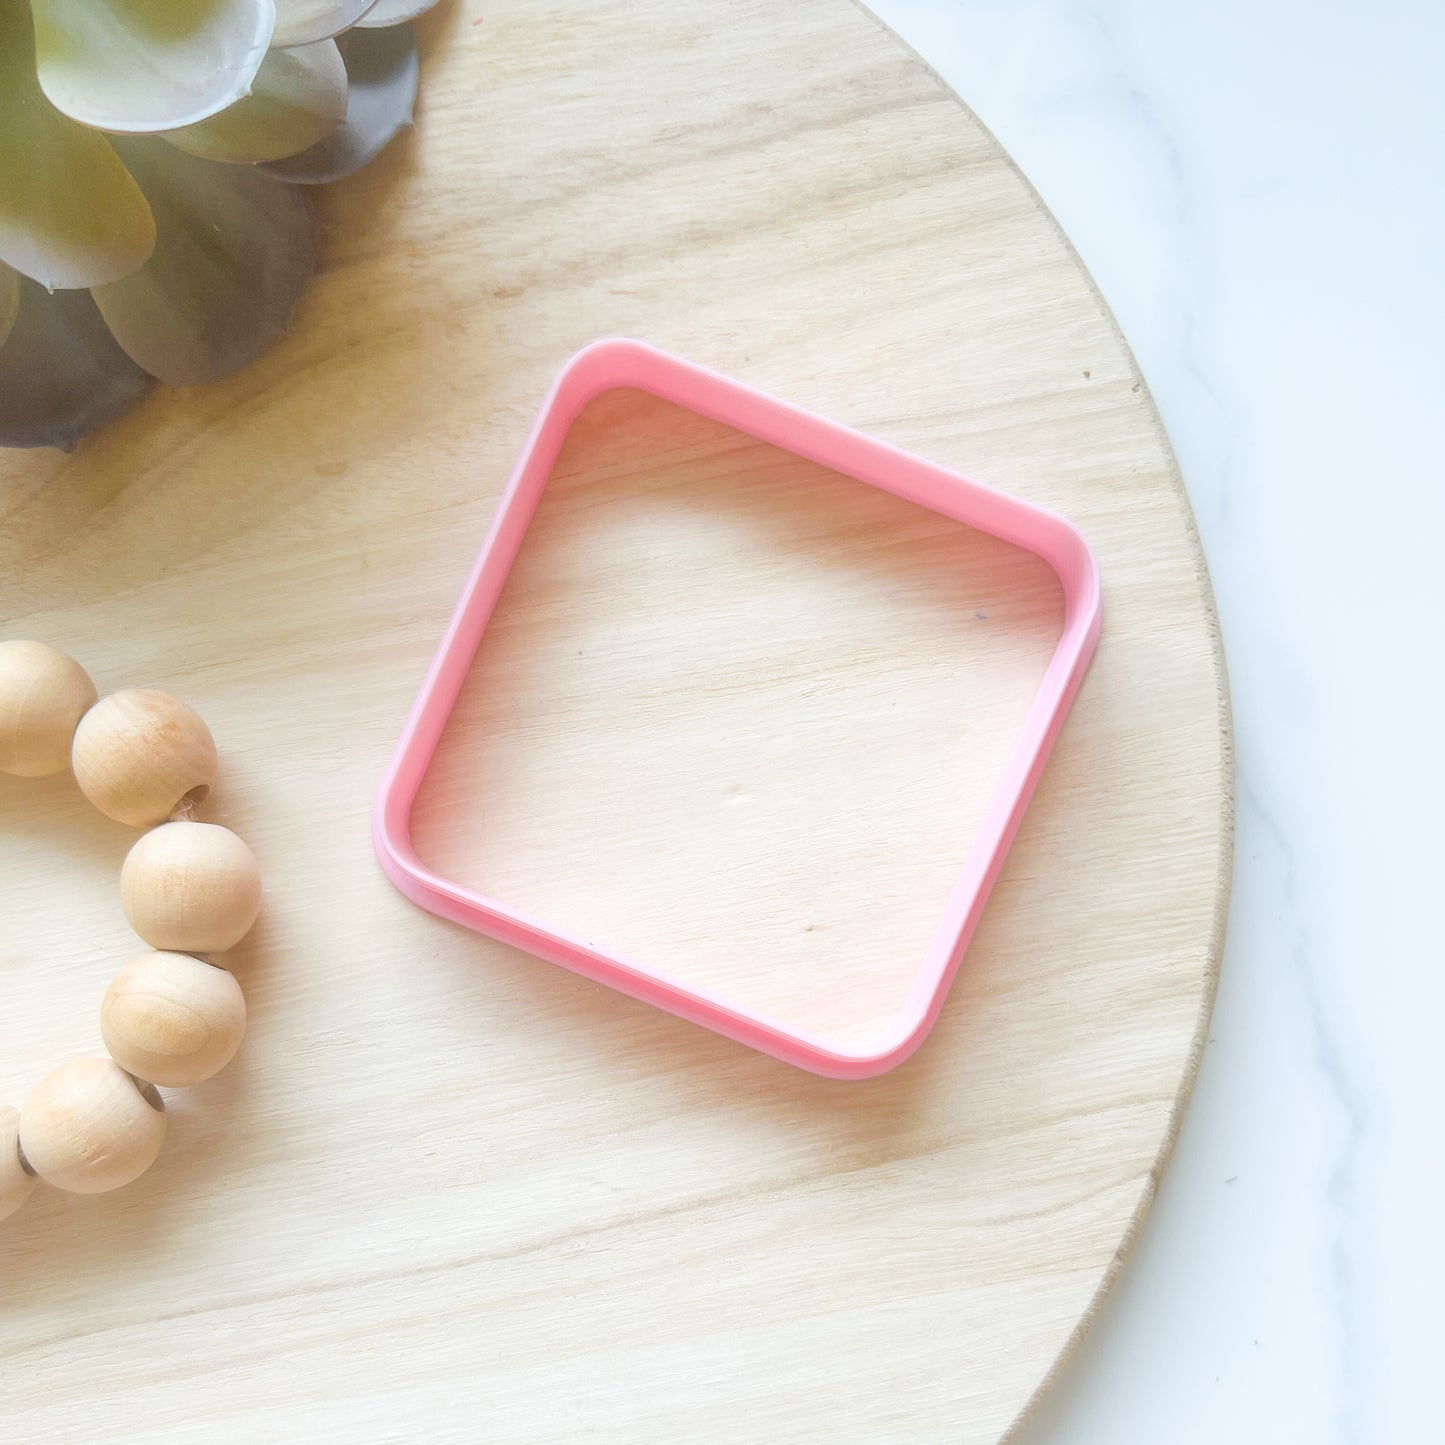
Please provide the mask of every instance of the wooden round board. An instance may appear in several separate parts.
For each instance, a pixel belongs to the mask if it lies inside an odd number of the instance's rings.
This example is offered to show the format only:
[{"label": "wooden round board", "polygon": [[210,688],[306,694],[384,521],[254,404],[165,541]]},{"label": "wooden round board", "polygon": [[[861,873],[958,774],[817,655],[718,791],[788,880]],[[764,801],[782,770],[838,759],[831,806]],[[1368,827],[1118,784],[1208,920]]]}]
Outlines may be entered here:
[{"label": "wooden round board", "polygon": [[[461,0],[427,22],[418,129],[322,204],[326,266],[280,347],[224,386],[157,395],[76,452],[0,455],[0,635],[41,637],[82,657],[103,689],[143,684],[177,691],[211,722],[227,769],[207,814],[240,830],[264,864],[267,911],[234,963],[251,1000],[251,1036],[229,1072],[169,1100],[170,1136],[159,1164],[128,1191],[92,1199],[43,1190],[0,1233],[0,1396],[10,1439],[608,1442],[996,1442],[1017,1421],[1094,1309],[1149,1203],[1196,1066],[1228,900],[1231,775],[1223,669],[1203,563],[1168,445],[1128,351],[1064,237],[985,130],[899,41],[850,2]],[[533,413],[562,360],[594,337],[632,334],[1069,515],[1098,548],[1106,592],[1103,642],[935,1033],[906,1066],[869,1083],[824,1082],[418,911],[382,880],[367,833],[373,792]],[[915,961],[1056,616],[1049,578],[927,515],[622,393],[582,418],[478,668],[418,812],[418,845],[626,946],[767,982],[843,1030],[866,1028]],[[0,780],[1,1099],[16,1101],[45,1068],[98,1046],[98,1003],[110,974],[136,946],[119,915],[115,874],[131,835],[93,814],[67,780]]]}]

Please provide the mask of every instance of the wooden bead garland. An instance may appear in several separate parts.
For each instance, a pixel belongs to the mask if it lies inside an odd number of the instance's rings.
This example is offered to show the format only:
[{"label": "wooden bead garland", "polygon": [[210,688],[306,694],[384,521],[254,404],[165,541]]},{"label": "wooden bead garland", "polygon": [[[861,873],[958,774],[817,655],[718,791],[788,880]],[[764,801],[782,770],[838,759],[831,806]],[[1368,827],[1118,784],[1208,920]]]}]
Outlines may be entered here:
[{"label": "wooden bead garland", "polygon": [[261,891],[259,870],[248,846],[231,831],[213,824],[186,821],[163,824],[145,835],[133,846],[123,865],[121,877],[122,907],[135,932],[155,949],[202,953],[223,952],[235,946],[250,930],[260,909]]},{"label": "wooden bead garland", "polygon": [[245,999],[233,975],[187,954],[155,952],[136,959],[115,977],[104,998],[101,1017],[102,1037],[112,1058],[130,1074],[167,1087],[187,1087],[216,1075],[232,1059],[242,1040],[246,1023]]},{"label": "wooden bead garland", "polygon": [[190,818],[215,781],[216,748],[204,721],[186,705],[164,693],[134,689],[99,699],[89,676],[73,659],[39,642],[0,642],[0,771],[33,778],[59,772],[69,763],[86,798],[116,821],[150,829],[131,849],[121,871],[122,906],[133,928],[152,949],[122,968],[104,997],[100,1029],[109,1057],[80,1058],[62,1065],[37,1082],[20,1111],[0,1103],[0,1220],[20,1209],[39,1179],[76,1193],[102,1193],[130,1183],[155,1161],[165,1137],[166,1116],[157,1085],[180,1088],[211,1078],[233,1058],[247,1026],[244,997],[234,976],[203,956],[235,947],[255,923],[261,900],[260,872],[246,843],[227,829]]},{"label": "wooden bead garland", "polygon": [[20,1146],[25,1163],[40,1177],[62,1189],[78,1193],[102,1193],[132,1182],[154,1162],[164,1140],[166,1121],[164,1107],[152,1088],[149,1092],[110,1058],[91,1057],[72,1060],[51,1071],[31,1090],[21,1111]]},{"label": "wooden bead garland", "polygon": [[129,690],[101,699],[80,719],[71,747],[71,765],[82,792],[105,816],[132,826],[153,826],[167,819],[183,799],[201,802],[214,780],[217,766],[216,746],[204,722],[187,705],[163,693],[147,690]]},{"label": "wooden bead garland", "polygon": [[64,770],[70,762],[72,738],[82,717],[95,703],[98,695],[91,679],[73,659],[40,642],[13,641],[0,644],[0,771],[26,777],[47,776]]}]

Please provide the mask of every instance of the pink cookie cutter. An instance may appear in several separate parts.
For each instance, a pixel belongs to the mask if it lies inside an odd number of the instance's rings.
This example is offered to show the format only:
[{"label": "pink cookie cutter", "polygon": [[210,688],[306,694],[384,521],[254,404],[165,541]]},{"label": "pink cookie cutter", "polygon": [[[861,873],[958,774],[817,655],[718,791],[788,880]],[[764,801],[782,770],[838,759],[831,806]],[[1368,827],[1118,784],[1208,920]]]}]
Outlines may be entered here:
[{"label": "pink cookie cutter", "polygon": [[[424,908],[819,1075],[852,1080],[875,1076],[901,1063],[918,1047],[934,1023],[1097,643],[1102,605],[1097,562],[1085,539],[1069,522],[1049,512],[637,341],[614,339],[588,345],[564,366],[542,407],[385,774],[374,814],[372,835],[383,870],[403,894]],[[849,1051],[691,986],[643,963],[613,954],[438,876],[421,863],[410,840],[412,806],[572,422],[595,396],[614,388],[639,389],[1033,552],[1048,562],[1061,580],[1065,614],[1061,635],[904,1006],[883,1040],[865,1051]]]}]

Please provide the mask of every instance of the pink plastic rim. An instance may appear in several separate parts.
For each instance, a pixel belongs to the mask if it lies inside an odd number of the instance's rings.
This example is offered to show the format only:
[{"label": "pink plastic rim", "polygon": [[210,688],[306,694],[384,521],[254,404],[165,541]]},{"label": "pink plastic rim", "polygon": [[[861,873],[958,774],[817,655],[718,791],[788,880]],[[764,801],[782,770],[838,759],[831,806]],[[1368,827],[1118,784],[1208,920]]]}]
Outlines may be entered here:
[{"label": "pink plastic rim", "polygon": [[[406,724],[382,784],[373,816],[373,840],[383,870],[401,892],[423,908],[814,1073],[842,1080],[879,1075],[906,1060],[925,1038],[937,1017],[1097,643],[1102,614],[1096,557],[1078,530],[1059,516],[637,341],[611,338],[585,347],[564,366],[541,408]],[[601,393],[620,387],[640,390],[1035,553],[1051,566],[1061,581],[1064,605],[1063,629],[957,881],[900,1013],[877,1048],[852,1053],[630,959],[603,950],[434,874],[420,861],[410,840],[412,807],[570,427],[582,410]]]}]

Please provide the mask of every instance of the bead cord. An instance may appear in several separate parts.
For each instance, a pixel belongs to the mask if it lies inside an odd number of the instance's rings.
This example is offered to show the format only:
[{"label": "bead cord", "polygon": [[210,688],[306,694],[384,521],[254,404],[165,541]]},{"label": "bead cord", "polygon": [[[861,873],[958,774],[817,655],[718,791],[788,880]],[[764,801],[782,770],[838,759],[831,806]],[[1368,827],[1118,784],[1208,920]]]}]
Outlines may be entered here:
[{"label": "bead cord", "polygon": [[216,748],[204,721],[182,702],[163,693],[136,689],[100,697],[85,670],[63,653],[36,642],[0,642],[0,772],[35,778],[71,769],[84,795],[107,817],[144,829],[122,868],[122,906],[140,938],[155,951],[137,956],[115,976],[102,1004],[101,1031],[109,1057],[75,1058],[39,1080],[19,1111],[0,1103],[0,1220],[17,1211],[40,1180],[76,1193],[102,1193],[129,1183],[147,1169],[161,1149],[167,1120],[161,1087],[183,1087],[213,1077],[232,1059],[245,1032],[245,1000],[233,975],[217,959],[248,933],[260,909],[260,873],[246,844],[229,830],[196,818],[215,778]]},{"label": "bead cord", "polygon": [[164,1100],[155,1084],[142,1079],[127,1071],[129,1078],[146,1103],[153,1109],[159,1112],[164,1112],[165,1107]]}]

